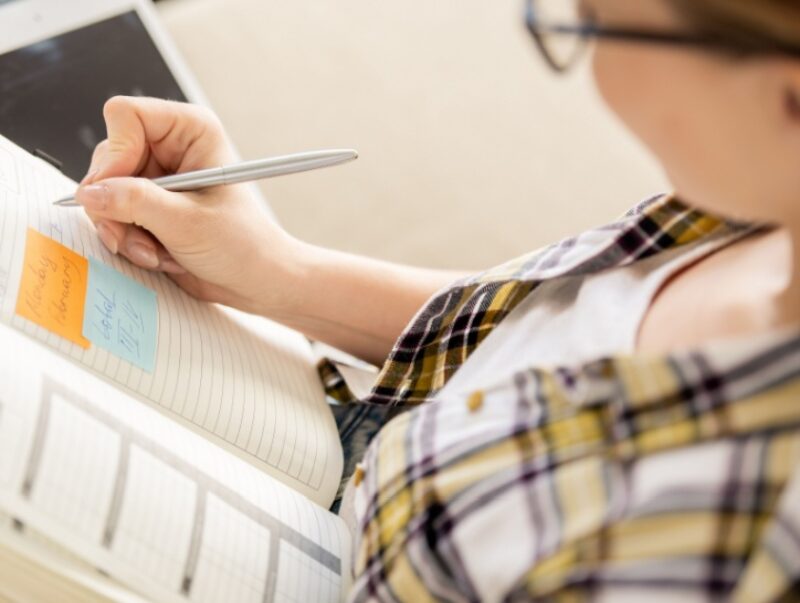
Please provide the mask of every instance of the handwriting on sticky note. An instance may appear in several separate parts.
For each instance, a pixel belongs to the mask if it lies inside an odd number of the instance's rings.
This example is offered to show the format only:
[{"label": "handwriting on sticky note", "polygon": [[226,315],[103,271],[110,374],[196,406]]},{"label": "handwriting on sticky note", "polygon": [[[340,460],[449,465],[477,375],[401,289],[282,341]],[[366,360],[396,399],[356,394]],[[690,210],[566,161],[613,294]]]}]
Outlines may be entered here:
[{"label": "handwriting on sticky note", "polygon": [[157,297],[155,292],[94,258],[90,258],[88,284],[86,298],[86,307],[83,323],[83,335],[97,345],[149,372],[154,371],[157,339]]},{"label": "handwriting on sticky note", "polygon": [[88,276],[88,262],[85,258],[52,239],[41,234],[33,229],[28,229],[27,233],[21,280],[16,307],[16,313],[84,348],[88,348],[91,343],[82,336],[82,328],[84,317],[84,303],[86,295]]}]

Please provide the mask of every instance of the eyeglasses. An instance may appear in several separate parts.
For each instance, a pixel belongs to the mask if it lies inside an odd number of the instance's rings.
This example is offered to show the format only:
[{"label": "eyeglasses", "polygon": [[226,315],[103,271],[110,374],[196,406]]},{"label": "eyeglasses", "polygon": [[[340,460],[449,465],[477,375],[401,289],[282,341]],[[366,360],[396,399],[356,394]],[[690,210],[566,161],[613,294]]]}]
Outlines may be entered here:
[{"label": "eyeglasses", "polygon": [[526,25],[548,65],[557,72],[564,73],[576,64],[592,39],[610,39],[638,43],[645,43],[687,47],[696,47],[736,56],[760,54],[781,54],[800,58],[800,47],[786,45],[766,39],[739,41],[711,35],[706,36],[675,32],[638,30],[623,28],[603,27],[596,24],[593,15],[585,9],[584,3],[579,0],[526,0]]}]

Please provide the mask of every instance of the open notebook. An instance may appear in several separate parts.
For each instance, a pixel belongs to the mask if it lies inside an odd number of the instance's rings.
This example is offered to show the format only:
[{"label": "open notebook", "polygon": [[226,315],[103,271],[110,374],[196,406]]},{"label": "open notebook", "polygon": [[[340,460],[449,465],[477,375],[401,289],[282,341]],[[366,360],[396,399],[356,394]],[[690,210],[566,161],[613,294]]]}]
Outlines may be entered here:
[{"label": "open notebook", "polygon": [[[51,201],[74,190],[77,184],[0,136],[0,598],[64,600],[253,601],[340,601],[348,583],[349,537],[342,522],[328,511],[342,476],[342,450],[307,341],[297,333],[266,321],[193,300],[165,277],[144,271],[106,252],[82,211],[52,207]],[[78,296],[84,305],[77,333],[66,335],[58,329],[73,326]]]}]

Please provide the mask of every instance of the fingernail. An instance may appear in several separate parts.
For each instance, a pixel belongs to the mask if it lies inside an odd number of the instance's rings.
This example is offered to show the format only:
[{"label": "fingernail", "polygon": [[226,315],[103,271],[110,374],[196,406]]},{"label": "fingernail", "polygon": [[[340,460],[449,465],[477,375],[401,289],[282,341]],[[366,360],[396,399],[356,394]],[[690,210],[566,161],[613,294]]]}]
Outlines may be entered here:
[{"label": "fingernail", "polygon": [[89,183],[93,181],[96,176],[99,172],[99,170],[97,169],[93,169],[88,172],[81,181],[79,185],[84,185]]},{"label": "fingernail", "polygon": [[118,241],[110,228],[103,222],[99,222],[96,226],[96,230],[100,239],[113,255],[118,253]]},{"label": "fingernail", "polygon": [[127,246],[127,253],[134,262],[139,265],[146,268],[156,268],[160,264],[156,253],[154,249],[146,245],[139,243],[133,243]]},{"label": "fingernail", "polygon": [[105,184],[92,184],[94,185],[83,186],[79,188],[76,194],[76,201],[89,211],[102,211],[107,207],[108,197],[108,186]]},{"label": "fingernail", "polygon": [[188,271],[184,268],[173,259],[165,259],[160,261],[159,268],[163,271],[168,273],[177,274],[184,274]]}]

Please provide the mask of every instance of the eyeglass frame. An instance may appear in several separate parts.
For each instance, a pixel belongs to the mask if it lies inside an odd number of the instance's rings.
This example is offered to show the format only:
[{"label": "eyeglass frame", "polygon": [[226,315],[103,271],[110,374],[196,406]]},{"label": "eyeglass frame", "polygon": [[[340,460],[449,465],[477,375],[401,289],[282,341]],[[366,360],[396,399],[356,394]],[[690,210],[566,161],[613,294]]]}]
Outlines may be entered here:
[{"label": "eyeglass frame", "polygon": [[[527,0],[526,5],[525,23],[546,63],[556,72],[562,74],[570,70],[575,64],[590,39],[606,39],[638,43],[659,44],[680,47],[694,47],[738,56],[747,55],[786,55],[800,59],[800,47],[774,42],[739,42],[723,38],[688,33],[608,27],[603,27],[591,22],[574,25],[554,23],[550,24],[541,22],[535,14],[534,5],[537,0]],[[567,64],[562,64],[554,58],[548,49],[543,35],[548,33],[559,35],[575,35],[583,41]]]}]

